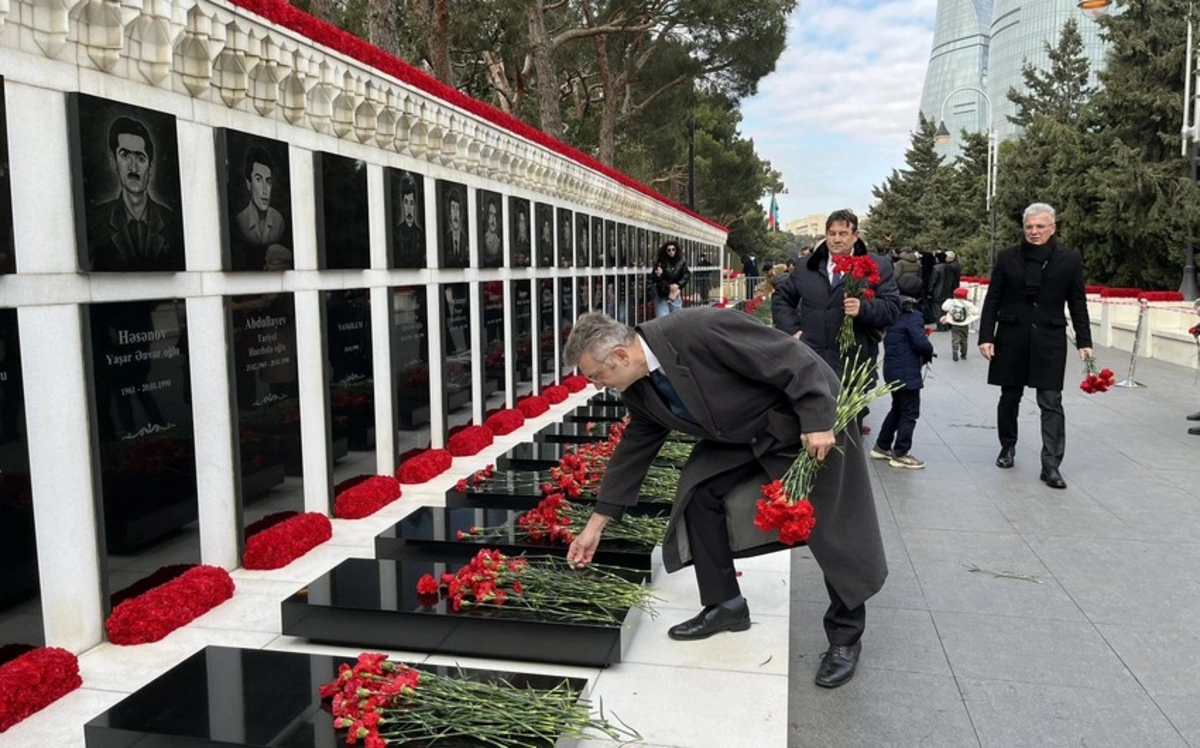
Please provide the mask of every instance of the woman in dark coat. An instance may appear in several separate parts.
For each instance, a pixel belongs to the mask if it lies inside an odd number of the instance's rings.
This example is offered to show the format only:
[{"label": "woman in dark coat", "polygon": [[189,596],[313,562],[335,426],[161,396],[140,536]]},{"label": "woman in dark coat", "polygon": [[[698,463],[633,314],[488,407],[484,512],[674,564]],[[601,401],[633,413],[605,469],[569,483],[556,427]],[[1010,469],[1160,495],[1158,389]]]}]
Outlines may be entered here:
[{"label": "woman in dark coat", "polygon": [[690,280],[691,272],[682,256],[677,243],[669,240],[660,247],[654,268],[649,277],[649,282],[654,294],[656,317],[665,316],[683,309],[683,288]]}]

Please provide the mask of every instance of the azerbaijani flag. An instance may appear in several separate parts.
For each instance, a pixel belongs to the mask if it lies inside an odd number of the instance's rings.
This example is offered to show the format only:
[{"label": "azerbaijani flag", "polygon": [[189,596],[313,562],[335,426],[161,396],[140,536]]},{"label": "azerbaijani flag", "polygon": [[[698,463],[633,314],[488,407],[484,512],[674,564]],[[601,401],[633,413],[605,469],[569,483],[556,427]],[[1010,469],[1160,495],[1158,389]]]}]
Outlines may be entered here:
[{"label": "azerbaijani flag", "polygon": [[769,229],[773,231],[780,231],[779,207],[774,193],[772,193],[770,207],[767,218]]}]

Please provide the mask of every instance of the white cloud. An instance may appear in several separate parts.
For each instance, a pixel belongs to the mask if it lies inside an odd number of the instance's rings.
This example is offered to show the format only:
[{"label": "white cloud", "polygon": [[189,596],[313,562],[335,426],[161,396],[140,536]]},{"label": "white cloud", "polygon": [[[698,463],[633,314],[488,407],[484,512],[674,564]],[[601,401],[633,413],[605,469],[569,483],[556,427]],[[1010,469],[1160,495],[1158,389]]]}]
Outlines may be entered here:
[{"label": "white cloud", "polygon": [[744,135],[754,138],[759,152],[783,172],[790,194],[781,198],[785,218],[851,204],[865,212],[871,185],[880,183],[900,162],[916,120],[931,45],[937,0],[877,0],[870,2],[839,0],[805,0],[790,22],[788,47],[773,74],[761,82],[758,95],[744,103]]}]

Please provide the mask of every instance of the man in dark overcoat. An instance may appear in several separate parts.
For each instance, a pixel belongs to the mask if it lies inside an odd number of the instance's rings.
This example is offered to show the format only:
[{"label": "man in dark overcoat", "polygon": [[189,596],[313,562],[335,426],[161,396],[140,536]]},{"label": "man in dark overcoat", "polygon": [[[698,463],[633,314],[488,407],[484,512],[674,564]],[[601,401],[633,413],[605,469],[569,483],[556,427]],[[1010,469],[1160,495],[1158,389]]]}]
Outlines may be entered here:
[{"label": "man in dark overcoat", "polygon": [[568,551],[571,563],[590,562],[606,523],[636,503],[646,472],[673,428],[700,437],[682,473],[663,545],[664,565],[669,573],[693,565],[704,609],[696,616],[669,629],[669,637],[680,640],[701,639],[723,631],[743,631],[750,627],[749,607],[740,593],[733,559],[784,549],[775,533],[762,532],[753,524],[762,485],[782,476],[803,448],[824,462],[810,497],[817,521],[808,544],[823,572],[831,603],[824,619],[830,646],[817,673],[818,686],[837,687],[852,678],[861,647],[859,640],[865,627],[865,601],[883,586],[887,568],[860,436],[855,432],[833,437],[839,378],[810,348],[744,314],[710,307],[697,307],[641,324],[636,330],[599,313],[582,316],[573,329],[563,355],[597,386],[619,389],[631,419],[609,463],[592,517]]},{"label": "man in dark overcoat", "polygon": [[1093,354],[1081,253],[1057,243],[1054,207],[1037,202],[1024,210],[1024,242],[1001,252],[992,271],[980,321],[979,348],[984,358],[990,361],[988,383],[1002,387],[996,418],[1001,449],[995,464],[1001,468],[1013,468],[1018,432],[1019,405],[1025,387],[1036,389],[1042,424],[1041,480],[1053,488],[1067,488],[1059,469],[1065,450],[1065,417],[1062,405],[1067,346],[1065,306],[1070,314],[1081,361]]}]

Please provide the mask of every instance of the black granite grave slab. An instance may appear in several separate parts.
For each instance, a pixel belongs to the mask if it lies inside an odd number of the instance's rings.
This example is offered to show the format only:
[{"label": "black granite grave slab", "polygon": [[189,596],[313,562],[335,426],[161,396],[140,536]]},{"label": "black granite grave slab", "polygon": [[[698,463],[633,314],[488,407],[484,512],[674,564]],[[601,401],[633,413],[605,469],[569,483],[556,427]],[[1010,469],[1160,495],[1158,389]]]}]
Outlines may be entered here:
[{"label": "black granite grave slab", "polygon": [[[321,685],[335,680],[341,663],[353,664],[353,658],[264,650],[205,647],[84,725],[86,748],[236,748],[332,748],[345,742],[345,732],[334,731],[332,714],[323,707],[317,691]],[[507,682],[518,688],[547,690],[564,685],[578,693],[587,687],[586,679],[507,672],[413,665],[427,672],[479,681]],[[458,740],[437,745],[475,747],[481,743]],[[428,743],[403,743],[403,747],[417,748]]]},{"label": "black granite grave slab", "polygon": [[[553,481],[548,472],[528,471],[497,471],[492,478],[480,485],[470,485],[464,492],[453,488],[446,492],[446,507],[469,507],[496,509],[527,510],[536,507],[543,497],[542,484]],[[636,505],[627,509],[627,513],[650,516],[656,516],[669,513],[671,502],[644,496]],[[570,500],[581,503],[595,503],[595,494],[584,493]]]},{"label": "black granite grave slab", "polygon": [[593,422],[593,426],[589,429],[586,423],[561,423],[548,425],[534,434],[534,441],[579,444],[606,441],[608,437],[608,423]]},{"label": "black granite grave slab", "polygon": [[[526,442],[517,445],[500,456],[495,465],[501,470],[535,471],[548,470],[559,465],[567,450],[575,450],[579,446],[561,442]],[[654,460],[655,465],[682,467],[685,461],[680,460],[672,460],[661,455]]]},{"label": "black granite grave slab", "polygon": [[607,424],[621,422],[629,413],[622,407],[588,406],[580,406],[566,415],[564,420],[568,423],[590,423]]},{"label": "black granite grave slab", "polygon": [[[450,508],[421,507],[376,537],[375,544],[377,558],[440,560],[449,558],[470,559],[483,547],[498,549],[509,556],[527,553],[566,556],[568,545],[531,539],[516,531],[520,511],[471,507]],[[651,559],[652,546],[636,545],[605,540],[597,550],[593,561],[599,564],[616,566],[644,571],[648,578],[652,568]],[[489,528],[488,536],[482,537],[468,534],[472,528]]]},{"label": "black granite grave slab", "polygon": [[623,400],[618,392],[611,390],[604,390],[596,394],[589,400],[589,404],[596,405],[615,405],[624,406]]},{"label": "black granite grave slab", "polygon": [[[444,599],[427,607],[416,591],[417,581],[425,574],[453,573],[463,564],[461,559],[447,559],[443,562],[409,559],[403,561],[349,558],[282,602],[282,633],[318,642],[355,647],[392,649],[440,654],[546,662],[603,668],[620,661],[632,635],[632,610],[621,615],[624,625],[552,622],[517,609],[468,609],[455,613]],[[630,579],[637,579],[643,572],[630,570]]]}]

